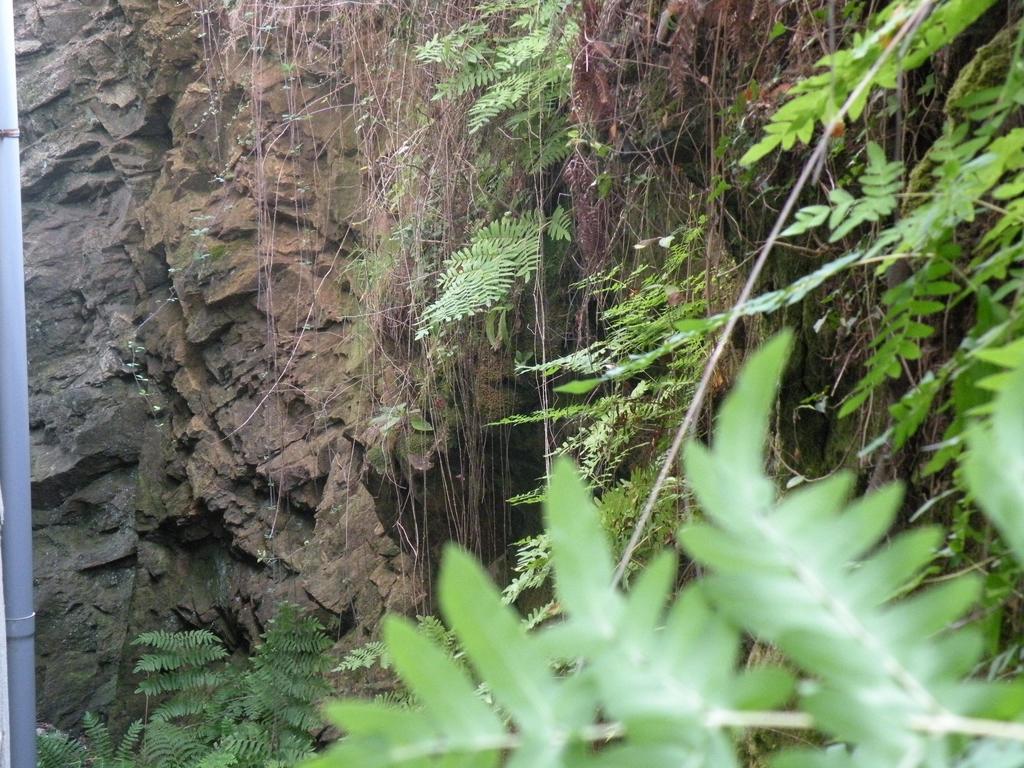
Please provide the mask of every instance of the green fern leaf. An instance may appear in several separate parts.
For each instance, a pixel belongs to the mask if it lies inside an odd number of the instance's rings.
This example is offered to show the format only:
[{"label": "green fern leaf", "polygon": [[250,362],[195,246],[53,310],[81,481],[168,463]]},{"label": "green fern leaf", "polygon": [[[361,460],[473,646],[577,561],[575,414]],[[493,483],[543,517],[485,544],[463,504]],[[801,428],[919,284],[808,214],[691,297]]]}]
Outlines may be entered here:
[{"label": "green fern leaf", "polygon": [[438,284],[440,296],[424,310],[417,338],[425,337],[440,326],[482,311],[504,299],[516,281],[529,278],[536,269],[539,253],[540,224],[536,217],[516,218],[507,216],[483,227],[475,234],[469,246],[453,254],[447,262]]},{"label": "green fern leaf", "polygon": [[967,440],[970,449],[962,468],[969,488],[986,515],[993,521],[1020,563],[1024,563],[1024,366],[1019,366],[1010,374],[996,400],[991,419],[986,423],[977,424],[968,433]]},{"label": "green fern leaf", "polygon": [[86,748],[80,743],[63,732],[42,732],[37,737],[37,768],[84,768],[86,757]]},{"label": "green fern leaf", "polygon": [[975,634],[965,631],[945,637],[942,643],[956,643],[957,666],[936,663],[942,652],[922,645],[918,639],[945,631],[976,599],[979,583],[966,577],[898,603],[886,604],[886,597],[899,593],[902,583],[930,560],[939,535],[898,538],[891,551],[864,558],[891,524],[899,502],[899,490],[891,487],[864,498],[841,513],[842,503],[853,484],[852,477],[838,475],[797,492],[777,504],[773,485],[762,475],[759,443],[751,437],[767,435],[767,414],[782,367],[787,340],[776,340],[751,361],[721,412],[713,452],[692,444],[686,453],[687,473],[713,525],[693,525],[680,534],[687,551],[714,570],[707,588],[729,615],[780,647],[821,682],[806,691],[804,705],[819,725],[845,740],[874,744],[875,759],[891,759],[919,748],[923,738],[911,726],[915,717],[949,714],[976,714],[986,708],[979,697],[954,684],[981,652]]}]

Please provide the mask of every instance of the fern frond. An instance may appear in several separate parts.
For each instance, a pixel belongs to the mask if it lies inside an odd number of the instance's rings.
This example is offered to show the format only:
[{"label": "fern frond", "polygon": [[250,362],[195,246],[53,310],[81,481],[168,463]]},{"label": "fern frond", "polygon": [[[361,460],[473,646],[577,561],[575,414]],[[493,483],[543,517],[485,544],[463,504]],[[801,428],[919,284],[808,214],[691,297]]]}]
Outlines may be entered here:
[{"label": "fern frond", "polygon": [[540,146],[530,164],[531,171],[537,173],[565,162],[572,153],[572,146],[568,127],[550,126],[542,138]]},{"label": "fern frond", "polygon": [[[328,766],[359,764],[400,765],[411,759],[435,759],[453,764],[493,766],[509,752],[509,765],[736,765],[726,729],[717,714],[742,702],[751,706],[770,704],[789,691],[786,674],[777,671],[735,674],[734,661],[740,637],[711,612],[699,591],[693,588],[676,601],[662,622],[662,607],[671,585],[674,561],[663,557],[629,600],[611,588],[612,560],[587,491],[564,461],[555,470],[547,504],[560,603],[567,614],[566,621],[532,639],[525,635],[519,617],[504,606],[472,558],[450,550],[441,575],[442,604],[469,662],[512,722],[507,725],[484,705],[472,680],[442,651],[405,623],[393,620],[385,630],[399,672],[423,707],[423,711],[407,711],[383,705],[351,701],[332,705],[329,712],[351,735],[313,765]],[[553,660],[577,659],[586,655],[588,673],[573,680],[556,677],[548,667]],[[756,679],[777,684],[773,694],[752,694]],[[601,744],[599,762],[590,762],[591,743]],[[646,735],[646,743],[623,738],[634,731]],[[694,737],[693,728],[706,729]]]},{"label": "fern frond", "polygon": [[502,591],[502,599],[507,604],[513,604],[526,590],[542,586],[549,578],[551,570],[551,550],[550,537],[543,533],[516,542],[516,562],[514,568],[516,575]]},{"label": "fern frond", "polygon": [[[1024,562],[1024,508],[1021,504],[1024,494],[1024,443],[1021,427],[1024,423],[1024,360],[999,380],[1000,391],[994,406],[990,423],[975,424],[968,433],[970,452],[962,467],[969,487],[989,519],[993,521],[1020,564]],[[1024,356],[1024,342],[1018,341],[1012,349],[1004,351],[1003,360],[1010,361],[1019,356]]]},{"label": "fern frond", "polygon": [[354,671],[373,667],[385,659],[386,647],[384,643],[379,641],[373,641],[348,652],[343,658],[340,664],[336,667],[334,671]]},{"label": "fern frond", "polygon": [[556,408],[541,410],[526,414],[513,414],[491,423],[487,426],[520,425],[566,419],[590,412],[590,406],[577,404]]},{"label": "fern frond", "polygon": [[[685,527],[679,536],[690,555],[712,572],[673,597],[676,572],[674,552],[663,552],[640,574],[627,595],[613,585],[614,560],[587,489],[566,461],[556,463],[545,503],[560,620],[529,636],[471,555],[448,550],[439,581],[441,606],[476,677],[471,679],[444,650],[404,620],[390,620],[384,635],[400,676],[421,706],[416,711],[351,700],[331,705],[329,714],[350,735],[311,766],[439,764],[493,766],[621,765],[737,767],[731,735],[737,727],[817,728],[846,742],[848,749],[791,751],[778,760],[783,766],[947,768],[1006,758],[1008,768],[1021,751],[1000,747],[999,738],[1024,743],[1024,727],[1014,720],[988,720],[985,716],[1016,718],[1024,708],[1019,689],[968,679],[980,649],[978,633],[953,627],[976,596],[978,583],[969,576],[899,598],[934,556],[940,532],[922,529],[901,535],[875,552],[898,507],[899,491],[891,486],[843,507],[853,478],[835,475],[778,500],[774,482],[765,475],[763,443],[790,341],[785,333],[751,358],[718,417],[712,450],[691,443],[686,456],[686,478],[695,487],[709,522]],[[772,709],[790,701],[795,683],[785,670],[764,666],[737,670],[741,625],[779,648],[811,677],[800,686],[800,711]],[[1001,437],[1013,436],[1012,454],[1024,457],[1024,440],[1009,427]],[[476,680],[482,681],[502,718],[480,700]],[[1018,482],[1005,496],[1020,506],[1024,493]],[[1019,424],[1024,408],[1014,402],[1013,422]]]},{"label": "fern frond", "polygon": [[145,728],[143,721],[137,719],[130,724],[123,735],[114,754],[114,761],[127,765],[131,765],[133,761]]},{"label": "fern frond", "polygon": [[561,206],[557,206],[547,221],[546,229],[546,233],[553,241],[570,241],[572,238],[572,220],[569,211],[565,208]]},{"label": "fern frond", "polygon": [[134,668],[135,672],[151,673],[177,670],[185,666],[200,667],[224,658],[228,654],[219,638],[207,630],[192,630],[183,632],[154,631],[141,634],[131,643],[135,645],[148,646],[156,650],[141,657]]},{"label": "fern frond", "polygon": [[844,416],[856,410],[884,380],[899,378],[903,373],[902,360],[918,360],[921,356],[920,342],[934,334],[934,328],[923,320],[946,309],[945,297],[960,291],[959,285],[947,279],[953,270],[951,262],[936,256],[933,261],[921,268],[905,281],[883,294],[882,303],[886,308],[881,332],[871,340],[872,353],[866,362],[867,373],[859,382],[840,410],[840,415]]},{"label": "fern frond", "polygon": [[438,84],[434,99],[459,97],[490,84],[499,79],[502,74],[487,64],[481,64],[468,67],[452,77]]},{"label": "fern frond", "polygon": [[109,727],[93,713],[87,712],[83,717],[83,730],[91,752],[98,761],[109,762],[114,759],[115,751]]},{"label": "fern frond", "polygon": [[[889,486],[843,509],[843,501],[853,486],[852,476],[836,475],[777,501],[773,483],[762,474],[761,438],[767,434],[767,415],[781,371],[788,339],[774,341],[750,363],[721,411],[713,451],[691,444],[686,456],[687,476],[712,524],[692,525],[680,534],[687,552],[714,571],[707,584],[708,591],[733,619],[781,648],[820,681],[806,690],[803,706],[822,727],[844,740],[875,743],[877,760],[894,759],[921,749],[924,739],[913,727],[916,718],[986,714],[985,696],[998,697],[998,693],[958,684],[981,652],[980,638],[971,630],[947,631],[977,597],[979,583],[970,577],[961,578],[899,602],[889,600],[934,557],[941,532],[924,528],[899,536],[877,554],[869,554],[894,519],[900,500],[899,488]],[[920,640],[939,635],[932,646]]]},{"label": "fern frond", "polygon": [[416,54],[417,60],[426,63],[436,63],[454,67],[465,64],[476,64],[488,58],[489,50],[483,47],[482,42],[488,28],[482,24],[466,24],[443,36],[436,34],[428,41],[417,47]]},{"label": "fern frond", "polygon": [[238,764],[238,756],[229,751],[219,751],[219,750],[203,756],[194,766],[194,768],[235,768]]},{"label": "fern frond", "polygon": [[85,768],[86,750],[82,744],[65,733],[59,732],[42,732],[37,737],[37,768]]},{"label": "fern frond", "polygon": [[145,764],[157,766],[161,768],[184,768],[198,761],[209,752],[209,748],[194,728],[184,727],[161,721],[153,721],[147,725],[142,742],[141,754]]},{"label": "fern frond", "polygon": [[223,682],[223,671],[210,669],[177,669],[142,680],[136,688],[136,692],[151,696],[182,691],[213,690]]},{"label": "fern frond", "polygon": [[[913,5],[894,3],[874,16],[875,27],[864,34],[855,36],[853,46],[830,54],[818,62],[826,71],[803,80],[790,90],[788,101],[774,113],[765,130],[766,135],[741,158],[740,163],[751,165],[777,148],[790,149],[798,142],[805,144],[809,143],[818,124],[828,125],[835,113],[837,104],[843,103],[864,80],[874,87],[893,89],[898,81],[897,72],[919,68],[936,51],[973,23],[992,5],[994,0],[950,0],[939,6],[926,18],[899,57],[890,58],[877,68],[872,67],[883,56],[889,40],[913,16]],[[858,119],[862,113],[870,91],[868,87],[848,112],[851,119]]]},{"label": "fern frond", "polygon": [[247,765],[263,765],[270,756],[270,749],[265,735],[260,732],[259,728],[252,723],[244,723],[239,725],[218,743],[218,751],[233,755],[240,764]]},{"label": "fern frond", "polygon": [[468,125],[470,134],[475,133],[488,124],[498,115],[512,108],[528,93],[534,88],[535,78],[530,72],[517,72],[492,84],[476,101],[471,107],[468,114]]},{"label": "fern frond", "polygon": [[208,692],[194,690],[180,693],[169,700],[162,703],[153,711],[151,718],[155,720],[172,722],[186,719],[201,715],[208,710],[210,702]]},{"label": "fern frond", "polygon": [[453,254],[446,263],[444,272],[438,283],[439,297],[423,311],[417,338],[425,337],[441,325],[475,314],[501,301],[509,292],[516,280],[527,279],[535,271],[539,256],[540,225],[536,216],[516,217],[506,216],[487,225],[476,232],[469,246]]}]

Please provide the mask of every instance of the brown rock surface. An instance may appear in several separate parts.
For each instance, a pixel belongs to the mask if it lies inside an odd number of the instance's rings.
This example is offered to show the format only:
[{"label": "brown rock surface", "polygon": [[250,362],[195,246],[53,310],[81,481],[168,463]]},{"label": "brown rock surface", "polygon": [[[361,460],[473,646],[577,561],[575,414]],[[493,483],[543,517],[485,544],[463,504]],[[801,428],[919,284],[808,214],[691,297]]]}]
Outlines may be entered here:
[{"label": "brown rock surface", "polygon": [[[364,642],[386,608],[410,611],[418,597],[407,564],[362,485],[348,429],[367,415],[368,397],[360,378],[367,340],[345,276],[359,207],[360,166],[349,93],[326,77],[290,73],[276,60],[243,60],[242,47],[210,52],[209,17],[173,0],[16,0],[21,95],[37,577],[40,718],[70,727],[85,710],[109,711],[132,690],[130,637],[150,627],[212,626],[233,642],[248,643],[283,599],[319,608],[345,646]],[[327,105],[308,119],[288,119],[297,89]]]}]

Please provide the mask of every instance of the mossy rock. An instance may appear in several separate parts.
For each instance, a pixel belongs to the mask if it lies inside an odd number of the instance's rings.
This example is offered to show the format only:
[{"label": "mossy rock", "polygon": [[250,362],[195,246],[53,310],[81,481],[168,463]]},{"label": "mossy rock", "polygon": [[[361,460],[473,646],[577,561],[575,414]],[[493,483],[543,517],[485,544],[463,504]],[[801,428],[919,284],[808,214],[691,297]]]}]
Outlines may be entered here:
[{"label": "mossy rock", "polygon": [[[990,41],[978,49],[974,56],[960,72],[947,95],[944,112],[954,122],[962,120],[965,116],[957,106],[965,97],[983,90],[1001,85],[1005,81],[1013,56],[1019,24],[1014,24],[1003,29]],[[915,196],[926,192],[932,187],[932,172],[936,166],[930,149],[908,174],[907,197],[902,210],[904,214],[915,207],[921,199]]]},{"label": "mossy rock", "polygon": [[411,430],[402,434],[396,446],[396,453],[404,459],[408,458],[410,455],[419,457],[428,455],[433,451],[435,439],[433,433]]},{"label": "mossy rock", "polygon": [[381,445],[377,444],[370,447],[367,451],[365,457],[366,463],[378,474],[382,476],[387,476],[391,468],[391,464],[386,449]]},{"label": "mossy rock", "polygon": [[944,109],[947,115],[954,118],[959,117],[956,105],[966,97],[979,91],[1001,85],[1005,80],[1012,61],[1019,25],[1015,24],[1003,29],[990,41],[978,49],[973,58],[960,72],[948,93]]}]

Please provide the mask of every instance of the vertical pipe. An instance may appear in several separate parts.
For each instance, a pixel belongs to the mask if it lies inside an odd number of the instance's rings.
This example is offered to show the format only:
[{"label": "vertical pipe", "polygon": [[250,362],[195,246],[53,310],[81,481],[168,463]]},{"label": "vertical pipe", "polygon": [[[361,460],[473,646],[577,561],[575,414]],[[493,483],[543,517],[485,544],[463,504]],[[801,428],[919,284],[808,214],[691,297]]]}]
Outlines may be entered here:
[{"label": "vertical pipe", "polygon": [[6,614],[10,740],[12,768],[36,768],[35,728],[35,682],[32,535],[30,489],[27,358],[21,215],[19,155],[14,43],[13,0],[0,0],[0,480],[5,516],[0,534]]},{"label": "vertical pipe", "polygon": [[[8,674],[6,638],[6,622],[0,624],[0,680],[5,684],[0,684],[0,736],[2,736],[2,744],[0,744],[0,768],[10,768],[10,745],[9,741],[10,725],[10,710],[6,682]],[[5,605],[2,596],[4,591],[0,588],[0,615],[6,615]],[[2,526],[3,516],[2,494],[0,494],[0,526]],[[2,573],[2,554],[0,554],[0,573]]]}]

